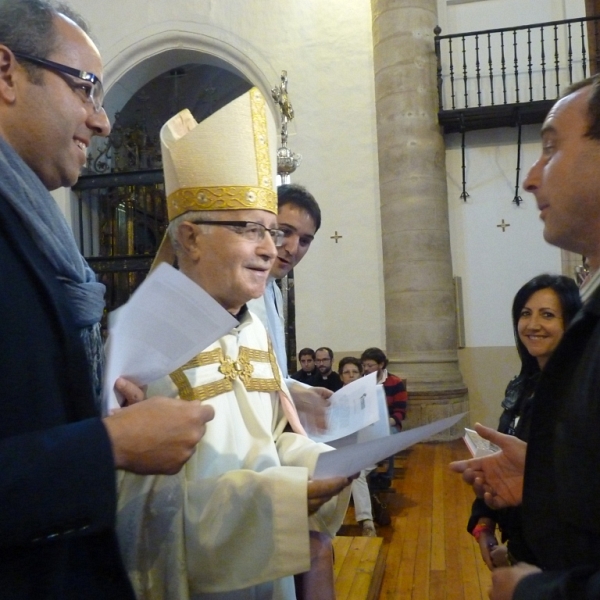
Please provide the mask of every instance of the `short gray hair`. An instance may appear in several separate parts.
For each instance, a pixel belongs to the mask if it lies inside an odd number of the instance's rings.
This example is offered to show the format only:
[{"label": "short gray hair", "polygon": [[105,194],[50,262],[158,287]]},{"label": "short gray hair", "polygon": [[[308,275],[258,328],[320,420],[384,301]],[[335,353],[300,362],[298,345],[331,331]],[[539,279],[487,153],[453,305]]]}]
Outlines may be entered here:
[{"label": "short gray hair", "polygon": [[[178,233],[179,227],[183,222],[188,221],[192,222],[196,220],[212,221],[216,221],[216,214],[222,211],[189,211],[176,217],[169,223],[167,231],[171,241],[172,247],[177,255],[181,250],[181,246],[178,239]],[[207,234],[211,232],[211,227],[206,225],[198,225],[198,226],[203,234]]]}]

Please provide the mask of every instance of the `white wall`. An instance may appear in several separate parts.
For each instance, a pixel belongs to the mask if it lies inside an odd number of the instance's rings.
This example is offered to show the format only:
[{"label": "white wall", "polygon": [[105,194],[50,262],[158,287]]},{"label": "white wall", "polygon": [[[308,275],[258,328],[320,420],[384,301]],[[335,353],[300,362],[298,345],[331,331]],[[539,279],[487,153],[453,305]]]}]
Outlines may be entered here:
[{"label": "white wall", "polygon": [[[112,97],[128,98],[136,89],[118,89],[118,80],[143,59],[179,45],[183,49],[195,47],[197,42],[207,50],[213,44],[218,55],[228,54],[240,61],[239,68],[266,92],[279,82],[280,70],[288,70],[289,91],[296,115],[290,130],[289,147],[303,156],[303,162],[291,180],[306,185],[315,195],[322,208],[323,224],[310,252],[296,271],[297,345],[327,345],[335,348],[362,348],[373,345],[385,346],[382,259],[380,235],[379,199],[370,0],[313,0],[272,2],[227,0],[118,0],[91,3],[87,0],[73,0],[73,5],[89,20],[105,61],[105,79],[108,88],[116,86]],[[337,244],[330,238],[336,230],[344,237]],[[140,74],[140,85],[149,74]]]},{"label": "white wall", "polygon": [[546,22],[551,21],[576,18],[585,16],[585,0],[470,0],[466,2],[452,2],[445,0],[438,0],[438,11],[443,34],[449,34]]},{"label": "white wall", "polygon": [[[454,275],[462,276],[466,342],[468,347],[487,346],[508,346],[514,343],[510,314],[510,309],[515,292],[528,280],[541,272],[561,273],[560,251],[543,240],[542,227],[534,197],[520,188],[519,195],[524,201],[518,207],[514,204],[517,154],[516,144],[517,129],[503,128],[467,133],[466,138],[466,175],[468,198],[462,201],[461,142],[459,133],[447,136],[447,163],[450,225]],[[540,148],[538,126],[523,127],[523,143],[521,151],[521,184],[529,167],[537,157]],[[503,231],[498,225],[503,221],[510,225]]]},{"label": "white wall", "polygon": [[[561,273],[560,251],[544,242],[534,197],[521,189],[519,193],[525,202],[519,207],[512,203],[515,193],[517,153],[517,128],[503,128],[466,133],[466,175],[468,198],[466,203],[459,197],[462,191],[461,140],[459,134],[446,135],[446,153],[451,242],[454,274],[463,277],[463,289],[466,341],[467,347],[485,347],[514,345],[510,316],[510,307],[515,293],[522,284],[535,275],[544,272]],[[458,33],[493,28],[580,17],[585,15],[585,0],[480,0],[454,5],[439,4],[440,22],[444,34]],[[540,152],[539,125],[523,127],[521,155],[521,182]],[[504,232],[496,226],[503,220],[511,225]]]}]

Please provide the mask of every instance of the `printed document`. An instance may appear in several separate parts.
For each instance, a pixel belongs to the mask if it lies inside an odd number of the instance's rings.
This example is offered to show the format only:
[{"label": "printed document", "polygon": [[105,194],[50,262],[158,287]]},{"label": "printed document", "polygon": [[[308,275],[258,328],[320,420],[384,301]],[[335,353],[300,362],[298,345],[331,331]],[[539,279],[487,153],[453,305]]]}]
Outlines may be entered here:
[{"label": "printed document", "polygon": [[345,437],[376,422],[379,417],[378,404],[376,394],[376,373],[371,373],[352,382],[334,393],[329,399],[330,405],[326,411],[327,429],[323,432],[310,431],[308,436],[315,441],[325,443]]}]

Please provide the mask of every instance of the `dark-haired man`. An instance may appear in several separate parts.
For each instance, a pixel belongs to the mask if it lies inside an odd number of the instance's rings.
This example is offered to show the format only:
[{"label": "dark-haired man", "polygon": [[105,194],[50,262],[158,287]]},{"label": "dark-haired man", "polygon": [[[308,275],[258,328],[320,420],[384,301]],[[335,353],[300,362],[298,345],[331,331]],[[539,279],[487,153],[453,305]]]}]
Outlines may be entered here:
[{"label": "dark-haired man", "polygon": [[314,380],[317,373],[318,372],[315,363],[315,351],[310,348],[304,348],[299,352],[298,357],[301,367],[299,371],[291,375],[291,378],[308,385],[314,385]]},{"label": "dark-haired man", "polygon": [[278,204],[278,228],[284,232],[284,239],[277,253],[263,297],[249,302],[247,307],[261,319],[272,340],[276,356],[295,404],[305,424],[318,429],[323,429],[325,422],[324,411],[331,393],[330,389],[317,383],[311,384],[319,387],[311,387],[288,377],[283,303],[282,294],[276,282],[286,276],[305,256],[321,224],[321,211],[313,195],[303,186],[296,184],[285,184],[277,188]]},{"label": "dark-haired man", "polygon": [[[116,500],[115,467],[142,473],[175,473],[192,453],[214,411],[197,404],[157,397],[124,409],[102,420],[97,407],[102,371],[102,344],[98,326],[104,308],[103,289],[78,251],[73,235],[48,190],[75,184],[93,136],[107,136],[111,127],[103,108],[102,61],[80,18],[66,7],[43,0],[0,0],[0,269],[0,382],[0,589],[2,598],[121,599],[134,600],[133,592],[122,565],[114,533]],[[120,390],[130,400],[141,399],[141,390],[121,379]]]},{"label": "dark-haired man", "polygon": [[320,209],[313,195],[302,186],[295,184],[285,184],[277,188],[278,204],[278,227],[285,233],[282,245],[277,249],[278,253],[270,273],[270,278],[263,297],[249,303],[249,308],[263,321],[272,339],[278,361],[283,373],[287,378],[287,357],[285,343],[285,326],[282,294],[276,282],[286,276],[305,256],[321,224],[321,214]]},{"label": "dark-haired man", "polygon": [[585,305],[574,319],[542,372],[532,408],[529,444],[486,428],[478,428],[479,432],[501,447],[502,451],[484,459],[461,461],[452,465],[495,508],[522,503],[522,518],[524,538],[541,569],[522,563],[493,571],[491,600],[600,599],[600,477],[600,448],[597,437],[600,426],[600,155],[600,76],[595,76],[571,87],[549,112],[542,127],[542,153],[524,181],[524,188],[534,194],[544,227],[545,241],[586,257],[590,267],[590,277],[580,290]]},{"label": "dark-haired man", "polygon": [[332,370],[334,354],[330,347],[320,347],[315,352],[315,362],[318,372],[315,378],[315,385],[322,387],[334,392],[344,387],[339,374]]}]

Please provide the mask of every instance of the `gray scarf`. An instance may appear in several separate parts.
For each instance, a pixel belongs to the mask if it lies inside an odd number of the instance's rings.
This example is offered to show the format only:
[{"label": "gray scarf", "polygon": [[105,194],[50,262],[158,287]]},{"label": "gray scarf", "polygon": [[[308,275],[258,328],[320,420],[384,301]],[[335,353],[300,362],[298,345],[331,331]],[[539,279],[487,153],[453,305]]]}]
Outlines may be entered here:
[{"label": "gray scarf", "polygon": [[95,275],[78,250],[71,230],[53,198],[37,176],[23,161],[10,145],[0,137],[0,193],[17,213],[34,241],[56,270],[58,279],[68,296],[76,325],[79,329],[90,367],[97,403],[100,407],[102,369],[104,360],[104,355],[99,323],[103,315],[105,286],[97,281]]}]

